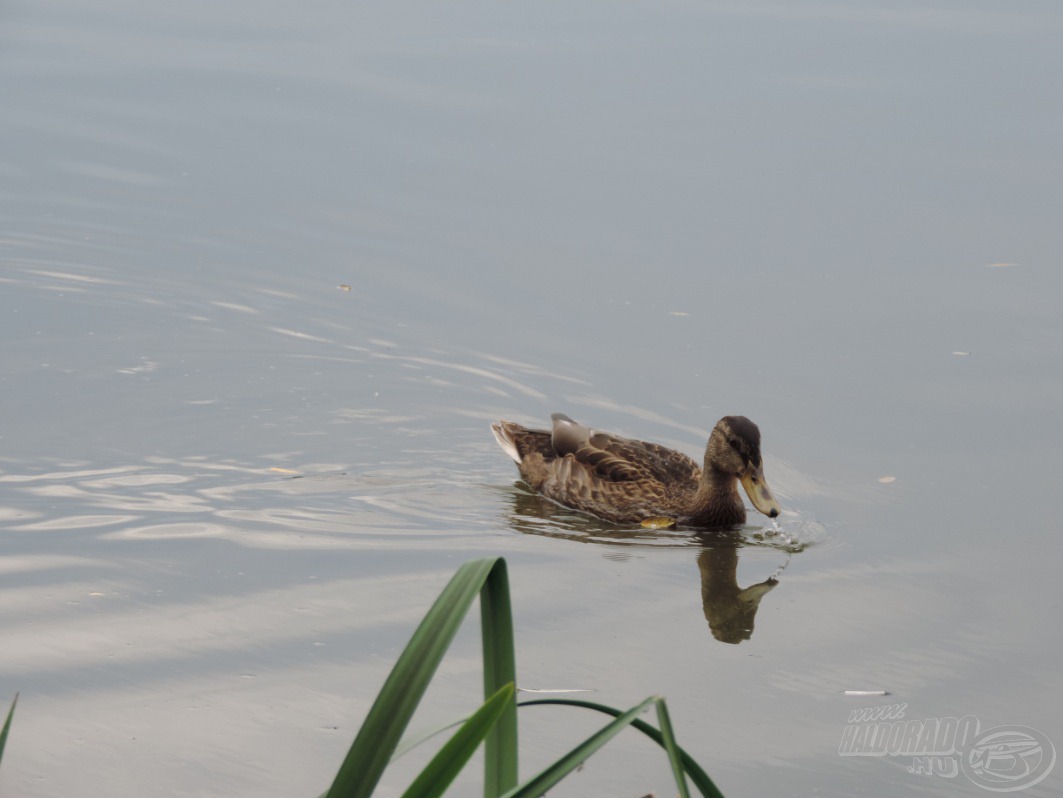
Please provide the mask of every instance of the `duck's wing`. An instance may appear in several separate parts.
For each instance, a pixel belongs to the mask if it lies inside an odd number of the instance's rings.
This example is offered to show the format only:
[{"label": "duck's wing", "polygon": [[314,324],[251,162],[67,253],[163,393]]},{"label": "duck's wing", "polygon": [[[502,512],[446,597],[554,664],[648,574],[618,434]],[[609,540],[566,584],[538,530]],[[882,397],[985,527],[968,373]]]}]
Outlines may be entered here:
[{"label": "duck's wing", "polygon": [[700,480],[701,472],[696,462],[686,455],[657,444],[626,438],[586,427],[561,414],[554,414],[551,438],[552,447],[560,459],[570,454],[577,465],[582,466],[597,479],[611,483],[642,482],[682,486]]}]

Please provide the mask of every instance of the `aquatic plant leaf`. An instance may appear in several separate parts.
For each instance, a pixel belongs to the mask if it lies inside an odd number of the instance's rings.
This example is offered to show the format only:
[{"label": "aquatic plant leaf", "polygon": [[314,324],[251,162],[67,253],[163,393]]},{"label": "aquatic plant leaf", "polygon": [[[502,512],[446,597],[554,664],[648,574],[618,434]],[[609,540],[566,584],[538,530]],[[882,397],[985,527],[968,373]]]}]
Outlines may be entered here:
[{"label": "aquatic plant leaf", "polygon": [[16,693],[3,726],[0,730],[0,761],[2,761],[4,751],[15,708],[19,697]]},{"label": "aquatic plant leaf", "polygon": [[[676,749],[684,770],[701,794],[707,798],[723,798],[722,794],[701,766],[683,749],[677,745]],[[594,710],[615,717],[620,716],[621,710],[601,704],[575,699],[554,698],[556,699],[537,699],[519,702],[520,707],[540,705],[561,705]],[[664,747],[664,735],[648,723],[636,718],[630,725]]]},{"label": "aquatic plant leaf", "polygon": [[659,698],[656,703],[658,722],[663,740],[663,745],[668,754],[673,774],[679,793],[680,798],[690,798],[682,762],[667,708],[664,698]]},{"label": "aquatic plant leaf", "polygon": [[[480,593],[481,621],[483,657],[483,696],[490,696],[506,684],[516,685],[516,661],[512,612],[506,564],[504,559],[500,558],[492,568]],[[518,784],[518,754],[517,705],[514,693],[498,722],[490,731],[485,740],[484,798],[495,798]]]},{"label": "aquatic plant leaf", "polygon": [[437,798],[442,795],[457,776],[493,727],[512,704],[515,693],[514,685],[509,683],[496,692],[470,717],[433,758],[403,795],[403,798]]},{"label": "aquatic plant leaf", "polygon": [[464,716],[458,719],[416,733],[404,738],[396,748],[391,758],[392,761],[399,759],[410,751],[438,735],[450,729],[458,727],[469,720],[469,716]]},{"label": "aquatic plant leaf", "polygon": [[628,725],[657,698],[651,697],[623,713],[616,716],[616,719],[582,742],[535,776],[512,790],[504,794],[503,798],[537,798],[545,793],[582,764],[588,758]]},{"label": "aquatic plant leaf", "polygon": [[[501,558],[487,558],[467,563],[461,567],[441,593],[420,624],[387,678],[326,795],[330,798],[367,798],[372,794],[424,692],[475,598],[480,595],[485,671],[485,697],[490,697],[507,683],[516,683],[508,583],[505,561]],[[488,732],[486,738],[485,795],[494,796],[517,783],[517,737],[515,700],[511,699],[500,719]]]}]

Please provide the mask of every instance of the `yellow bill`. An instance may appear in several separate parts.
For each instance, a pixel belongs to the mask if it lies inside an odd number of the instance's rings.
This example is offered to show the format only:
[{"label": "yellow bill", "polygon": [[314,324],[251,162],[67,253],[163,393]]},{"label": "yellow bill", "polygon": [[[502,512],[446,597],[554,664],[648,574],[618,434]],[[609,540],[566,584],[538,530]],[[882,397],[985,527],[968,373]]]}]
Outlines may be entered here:
[{"label": "yellow bill", "polygon": [[777,517],[781,511],[779,506],[773,497],[764,476],[762,467],[750,467],[740,478],[744,489],[755,508],[760,512],[771,518]]}]

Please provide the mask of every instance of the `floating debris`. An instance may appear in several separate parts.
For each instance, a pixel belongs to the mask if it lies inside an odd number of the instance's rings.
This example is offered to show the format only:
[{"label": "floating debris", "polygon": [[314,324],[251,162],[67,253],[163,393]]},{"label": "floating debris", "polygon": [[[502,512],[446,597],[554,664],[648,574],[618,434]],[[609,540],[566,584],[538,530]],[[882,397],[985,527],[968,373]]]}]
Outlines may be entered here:
[{"label": "floating debris", "polygon": [[972,352],[966,351],[953,351],[951,354],[955,356],[964,357],[970,356]]},{"label": "floating debris", "polygon": [[299,474],[300,472],[293,470],[284,468],[276,467],[270,467],[268,470],[275,473],[290,474]]},{"label": "floating debris", "polygon": [[337,286],[338,289],[346,292],[350,292],[352,290],[350,285],[345,284],[341,284]]},{"label": "floating debris", "polygon": [[1007,262],[1000,262],[998,263],[987,264],[987,268],[1009,268],[1017,266],[1017,263]]},{"label": "floating debris", "polygon": [[877,479],[879,483],[888,484],[892,483],[896,481],[896,477],[892,476],[883,476]]},{"label": "floating debris", "polygon": [[677,311],[673,311],[668,314],[677,317],[687,317],[691,315],[687,312]]},{"label": "floating debris", "polygon": [[843,695],[850,696],[866,697],[873,696],[885,696],[890,694],[884,690],[845,690]]}]

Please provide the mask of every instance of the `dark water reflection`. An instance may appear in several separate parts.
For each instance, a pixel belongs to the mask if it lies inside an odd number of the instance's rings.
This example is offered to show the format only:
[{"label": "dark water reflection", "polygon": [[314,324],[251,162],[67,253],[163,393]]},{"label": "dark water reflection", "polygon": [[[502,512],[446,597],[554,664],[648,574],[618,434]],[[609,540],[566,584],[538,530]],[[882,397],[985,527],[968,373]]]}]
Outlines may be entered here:
[{"label": "dark water reflection", "polygon": [[738,553],[741,546],[740,540],[714,540],[705,542],[705,548],[698,557],[698,565],[701,575],[701,596],[704,613],[714,638],[722,642],[736,644],[751,638],[754,630],[754,620],[762,598],[780,582],[777,578],[771,577],[761,582],[742,589],[737,582]]}]

